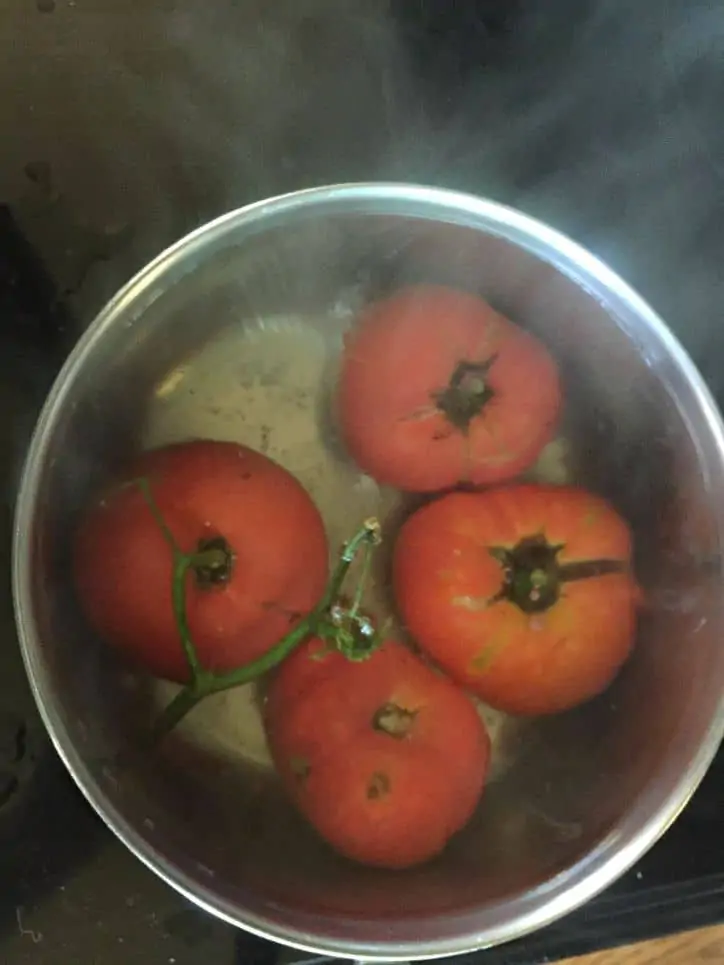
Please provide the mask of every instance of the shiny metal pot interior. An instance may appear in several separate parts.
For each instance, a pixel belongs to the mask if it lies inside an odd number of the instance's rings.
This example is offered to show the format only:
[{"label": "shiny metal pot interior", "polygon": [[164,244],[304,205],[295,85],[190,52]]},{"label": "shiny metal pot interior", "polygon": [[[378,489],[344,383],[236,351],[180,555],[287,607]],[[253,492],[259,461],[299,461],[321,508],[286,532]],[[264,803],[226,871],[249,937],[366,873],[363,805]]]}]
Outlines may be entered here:
[{"label": "shiny metal pot interior", "polygon": [[[300,947],[358,959],[413,959],[447,955],[511,939],[561,916],[607,885],[651,845],[685,804],[715,752],[723,730],[724,648],[721,542],[724,529],[724,439],[716,409],[692,364],[660,320],[625,284],[585,251],[539,223],[498,205],[445,191],[399,185],[348,185],[296,193],[233,212],[192,234],[157,259],[123,290],[87,330],[58,378],[39,421],[22,480],[16,519],[14,589],[25,662],[45,721],[69,770],[108,825],[151,868],[202,907],[238,925]],[[339,542],[371,511],[393,521],[405,505],[358,474],[344,456],[328,406],[342,334],[363,302],[402,282],[425,279],[472,288],[543,338],[561,361],[568,401],[560,435],[534,471],[541,477],[585,483],[612,499],[633,524],[645,600],[635,654],[608,693],[578,711],[530,723],[488,714],[495,744],[493,776],[475,819],[439,859],[412,872],[390,873],[358,868],[333,856],[290,810],[270,773],[253,694],[220,695],[201,708],[155,754],[130,754],[160,688],[131,676],[85,631],[76,614],[67,568],[68,532],[88,492],[137,447],[195,436],[230,438],[263,448],[297,474],[321,506],[332,541]],[[385,596],[384,563],[377,575],[377,592]]]}]

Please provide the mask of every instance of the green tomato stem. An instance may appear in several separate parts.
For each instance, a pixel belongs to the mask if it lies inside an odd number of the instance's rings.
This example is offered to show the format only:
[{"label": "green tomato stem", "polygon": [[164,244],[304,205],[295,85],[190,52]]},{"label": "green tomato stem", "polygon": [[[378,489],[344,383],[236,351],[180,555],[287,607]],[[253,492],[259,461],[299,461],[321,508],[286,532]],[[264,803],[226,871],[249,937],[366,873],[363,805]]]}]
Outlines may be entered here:
[{"label": "green tomato stem", "polygon": [[149,737],[149,743],[153,744],[163,739],[208,693],[199,691],[189,685],[180,691],[161,713],[152,727]]},{"label": "green tomato stem", "polygon": [[[181,552],[154,500],[147,479],[138,483],[150,508],[160,525],[173,554],[173,572],[172,595],[174,615],[192,679],[165,708],[152,729],[151,741],[163,739],[205,696],[246,684],[270,671],[280,663],[300,644],[323,629],[331,606],[336,602],[351,565],[360,549],[367,548],[366,564],[371,547],[380,543],[380,527],[377,519],[368,519],[348,543],[344,546],[322,598],[316,607],[270,649],[254,661],[230,671],[218,674],[206,670],[201,666],[188,622],[186,602],[186,579],[189,569],[199,562],[200,553],[189,555]],[[355,599],[358,607],[359,592]],[[363,577],[370,566],[366,565]]]},{"label": "green tomato stem", "polygon": [[172,599],[174,614],[182,645],[191,676],[192,681],[197,681],[203,672],[192,637],[188,621],[186,602],[186,580],[187,574],[193,563],[193,558],[174,550],[173,557],[172,586]]},{"label": "green tomato stem", "polygon": [[296,627],[282,638],[270,649],[254,661],[230,671],[220,674],[212,674],[209,678],[208,693],[214,693],[234,688],[246,684],[272,670],[280,663],[299,645],[311,636],[314,632],[314,615],[317,611],[313,612],[298,623]]},{"label": "green tomato stem", "polygon": [[374,518],[368,518],[357,532],[344,546],[322,599],[313,612],[322,616],[337,599],[350,567],[360,549],[364,546],[376,547],[381,541],[381,530],[379,522]]},{"label": "green tomato stem", "polygon": [[369,578],[374,547],[371,543],[367,542],[364,547],[364,552],[360,577],[356,589],[355,594],[349,614],[350,619],[355,619],[359,612],[364,594],[366,584]]},{"label": "green tomato stem", "polygon": [[164,538],[169,545],[174,555],[183,555],[181,550],[165,520],[152,494],[149,478],[144,477],[140,477],[134,480],[139,488],[146,503]]},{"label": "green tomato stem", "polygon": [[172,578],[172,602],[175,618],[192,681],[195,681],[204,674],[193,642],[187,616],[185,587],[187,573],[197,561],[194,556],[183,553],[161,512],[152,494],[149,480],[143,476],[135,480],[152,515],[171,550],[173,559]]}]

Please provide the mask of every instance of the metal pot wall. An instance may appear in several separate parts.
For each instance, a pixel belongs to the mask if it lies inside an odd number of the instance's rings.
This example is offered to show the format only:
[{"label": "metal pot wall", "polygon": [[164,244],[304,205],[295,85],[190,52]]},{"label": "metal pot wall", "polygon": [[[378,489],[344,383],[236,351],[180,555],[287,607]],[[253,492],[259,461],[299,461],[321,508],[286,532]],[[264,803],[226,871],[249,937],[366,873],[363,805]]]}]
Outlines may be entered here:
[{"label": "metal pot wall", "polygon": [[[588,899],[629,867],[673,821],[706,770],[724,730],[724,650],[721,539],[724,531],[724,437],[721,422],[693,364],[653,311],[612,272],[566,238],[516,212],[476,198],[423,187],[390,184],[343,185],[283,196],[232,213],[195,232],[163,254],[123,289],[84,334],[50,392],[26,460],[15,524],[14,597],[25,662],[46,725],[66,765],[96,810],[139,858],[203,909],[280,942],[363,961],[434,958],[495,944],[545,925]],[[634,525],[638,571],[646,596],[636,651],[608,693],[582,709],[538,722],[494,717],[494,773],[475,819],[438,860],[408,873],[364,870],[336,858],[297,817],[266,770],[264,745],[250,702],[225,704],[214,697],[154,754],[129,754],[148,720],[149,705],[162,698],[157,686],[131,675],[89,636],[75,612],[66,548],[75,515],[92,487],[136,448],[201,434],[259,445],[264,426],[272,426],[270,452],[300,477],[321,506],[333,542],[349,536],[350,519],[359,514],[396,512],[391,495],[368,485],[353,485],[328,409],[336,354],[357,307],[389,287],[411,280],[437,280],[481,292],[522,324],[541,334],[561,363],[569,402],[558,442],[537,470],[590,485],[612,500]],[[289,393],[307,378],[301,421],[284,435]],[[251,392],[272,380],[276,393],[254,395],[255,414],[248,419]],[[264,354],[268,338],[286,347],[281,359]]]}]

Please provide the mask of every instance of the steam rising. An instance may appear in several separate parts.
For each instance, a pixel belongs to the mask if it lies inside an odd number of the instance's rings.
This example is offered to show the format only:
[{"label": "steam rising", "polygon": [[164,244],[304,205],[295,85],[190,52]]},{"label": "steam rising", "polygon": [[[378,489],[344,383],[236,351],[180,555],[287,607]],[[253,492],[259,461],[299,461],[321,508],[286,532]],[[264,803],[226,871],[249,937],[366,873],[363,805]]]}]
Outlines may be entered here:
[{"label": "steam rising", "polygon": [[447,141],[440,179],[497,197],[545,220],[585,243],[643,292],[677,332],[717,389],[724,389],[724,380],[710,354],[724,347],[721,321],[722,193],[724,189],[724,130],[716,114],[724,77],[724,14],[719,4],[699,0],[637,5],[615,0],[557,0],[553,3],[524,3],[491,71],[469,76],[458,92],[455,112],[440,140]]},{"label": "steam rising", "polygon": [[116,251],[113,268],[91,273],[87,303],[89,312],[142,263],[189,228],[233,206],[290,189],[343,180],[404,179],[463,188],[519,206],[582,240],[642,290],[673,326],[718,388],[724,383],[710,359],[720,340],[722,232],[719,227],[724,189],[724,129],[720,121],[724,54],[724,13],[715,0],[673,0],[647,4],[610,0],[478,0],[467,5],[397,0],[240,0],[169,2],[156,6],[130,4],[100,15],[79,5],[37,15],[45,32],[54,20],[51,56],[44,58],[45,97],[37,96],[20,134],[37,153],[40,132],[63,130],[46,147],[60,189],[98,229],[127,220],[133,236]]}]

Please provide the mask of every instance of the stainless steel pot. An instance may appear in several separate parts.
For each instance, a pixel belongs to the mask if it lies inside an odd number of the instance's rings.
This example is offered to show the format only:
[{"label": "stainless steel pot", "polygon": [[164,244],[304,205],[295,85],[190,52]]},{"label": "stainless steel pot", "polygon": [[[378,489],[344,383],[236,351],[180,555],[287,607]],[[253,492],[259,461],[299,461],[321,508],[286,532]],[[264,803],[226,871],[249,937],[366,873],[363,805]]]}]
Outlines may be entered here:
[{"label": "stainless steel pot", "polygon": [[[423,187],[373,184],[327,187],[277,198],[229,214],[188,236],[145,269],[109,304],[82,338],[59,376],[39,420],[22,479],[15,526],[14,592],[26,666],[45,722],[67,767],[102,818],[139,858],[198,905],[235,924],[298,947],[364,960],[422,959],[462,952],[515,938],[568,912],[613,881],[653,843],[684,806],[716,751],[724,726],[724,635],[721,543],[724,530],[724,437],[715,406],[686,354],[650,308],[603,264],[562,236],[516,212],[476,198]],[[160,688],[131,676],[85,631],[76,614],[66,560],[69,528],[90,489],[136,447],[199,434],[265,446],[306,483],[325,513],[332,540],[341,541],[363,514],[398,511],[397,498],[359,477],[339,446],[328,404],[341,335],[361,303],[393,285],[416,279],[443,281],[480,291],[514,318],[541,334],[561,361],[569,400],[560,437],[535,470],[538,475],[579,480],[610,497],[633,522],[645,602],[636,652],[608,693],[578,711],[535,723],[489,716],[495,743],[494,774],[477,815],[441,859],[416,870],[397,874],[361,869],[332,856],[287,806],[268,770],[252,694],[221,695],[196,710],[176,736],[154,754],[130,754]]]}]

